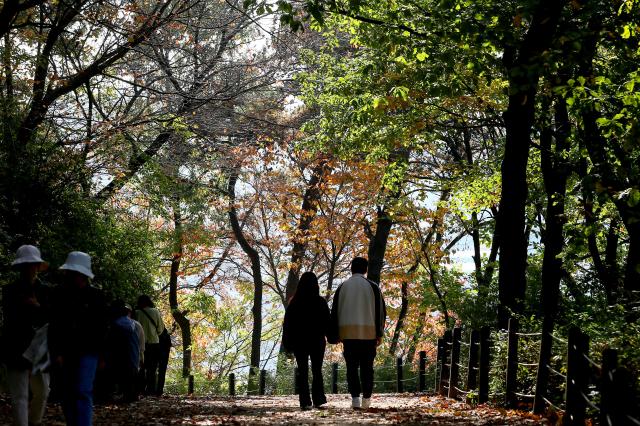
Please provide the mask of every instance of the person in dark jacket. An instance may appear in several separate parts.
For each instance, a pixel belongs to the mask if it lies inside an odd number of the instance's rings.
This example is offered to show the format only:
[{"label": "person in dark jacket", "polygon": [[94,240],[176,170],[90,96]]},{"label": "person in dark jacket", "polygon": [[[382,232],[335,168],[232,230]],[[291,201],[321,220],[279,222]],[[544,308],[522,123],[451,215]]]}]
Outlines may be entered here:
[{"label": "person in dark jacket", "polygon": [[[319,295],[318,279],[313,272],[305,272],[301,277],[294,295],[286,310],[283,329],[283,345],[286,351],[293,352],[298,368],[298,382],[300,406],[304,410],[310,409],[312,405],[319,408],[327,402],[324,390],[322,371],[322,366],[325,350],[329,319],[329,310],[326,300]],[[310,398],[308,380],[309,368],[308,363],[310,357],[312,373],[312,394]]]},{"label": "person in dark jacket", "polygon": [[89,280],[94,277],[91,267],[91,257],[86,253],[75,251],[69,254],[64,265],[59,268],[66,272],[64,281],[54,294],[49,332],[49,345],[52,358],[60,371],[62,390],[62,404],[67,425],[88,426],[92,424],[93,404],[93,388],[95,375],[100,357],[104,352],[107,329],[107,310],[103,292],[90,284]]},{"label": "person in dark jacket", "polygon": [[136,379],[138,370],[140,353],[139,338],[134,321],[128,317],[129,311],[123,300],[117,300],[112,303],[111,309],[112,319],[108,336],[107,355],[107,359],[108,371],[110,378],[114,381],[118,391],[122,396],[122,402],[131,402],[137,400],[136,389]]},{"label": "person in dark jacket", "polygon": [[[31,245],[23,245],[17,250],[16,257],[11,266],[21,274],[17,280],[3,287],[2,292],[2,302],[3,322],[1,351],[3,360],[7,367],[7,384],[11,395],[14,424],[22,426],[41,424],[49,391],[50,376],[46,371],[48,360],[46,324],[48,323],[50,290],[48,286],[39,281],[38,274],[46,265],[37,248]],[[29,403],[29,391],[33,396]]]},{"label": "person in dark jacket", "polygon": [[332,342],[342,342],[346,364],[348,389],[352,397],[352,405],[353,409],[370,408],[374,382],[374,370],[373,366],[376,354],[376,347],[382,343],[386,318],[386,309],[384,299],[378,284],[364,277],[369,267],[367,259],[360,257],[356,257],[352,260],[351,267],[352,276],[339,286],[334,295],[331,313],[330,338]]}]

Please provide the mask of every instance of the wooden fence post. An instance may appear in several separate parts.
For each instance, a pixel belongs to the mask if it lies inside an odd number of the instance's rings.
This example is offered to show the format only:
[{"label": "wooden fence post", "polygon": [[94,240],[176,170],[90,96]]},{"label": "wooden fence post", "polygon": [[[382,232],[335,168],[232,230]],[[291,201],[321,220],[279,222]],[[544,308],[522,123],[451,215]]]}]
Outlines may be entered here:
[{"label": "wooden fence post", "polygon": [[479,342],[480,335],[477,330],[472,330],[470,337],[469,344],[469,355],[467,367],[467,373],[466,390],[469,391],[477,389],[478,362]]},{"label": "wooden fence post", "polygon": [[478,403],[484,403],[488,402],[489,396],[489,379],[490,357],[490,331],[489,327],[485,326],[481,328],[480,335],[479,379],[479,390]]},{"label": "wooden fence post", "polygon": [[440,379],[442,367],[444,363],[443,359],[444,355],[444,350],[445,342],[444,338],[438,338],[437,349],[437,354],[435,370],[435,379],[434,392],[437,394],[441,393],[441,383]]},{"label": "wooden fence post", "polygon": [[518,361],[518,335],[519,323],[517,318],[510,318],[508,325],[508,340],[507,359],[506,378],[505,401],[506,408],[515,408],[517,405],[517,398],[516,393]]},{"label": "wooden fence post", "polygon": [[338,391],[338,363],[332,363],[332,393],[337,395]]},{"label": "wooden fence post", "polygon": [[193,395],[194,391],[194,377],[193,375],[189,375],[188,378],[188,393],[189,395]]},{"label": "wooden fence post", "polygon": [[294,392],[297,396],[300,392],[298,380],[299,374],[298,367],[294,367]]},{"label": "wooden fence post", "polygon": [[537,414],[541,414],[545,412],[548,404],[545,400],[548,394],[549,376],[550,372],[549,367],[550,367],[553,345],[552,337],[553,329],[553,319],[545,317],[543,321],[537,371],[536,376],[535,395],[534,399],[533,412]]},{"label": "wooden fence post", "polygon": [[235,375],[234,373],[230,373],[228,377],[229,379],[229,394],[230,396],[234,396],[236,395],[235,386]]},{"label": "wooden fence post", "polygon": [[452,337],[452,330],[446,330],[444,335],[442,364],[440,374],[440,395],[444,396],[448,396],[449,382],[450,367],[449,358],[450,360],[449,354],[451,353]]},{"label": "wooden fence post", "polygon": [[420,351],[419,354],[419,384],[418,388],[419,392],[425,392],[426,390],[426,351]]},{"label": "wooden fence post", "polygon": [[635,387],[635,380],[632,373],[626,367],[620,366],[614,371],[613,378],[613,387],[615,391],[615,403],[613,420],[612,425],[636,425],[640,424],[640,410],[638,406],[638,402]]},{"label": "wooden fence post", "polygon": [[266,387],[266,370],[262,369],[260,372],[259,391],[259,395],[265,395]]},{"label": "wooden fence post", "polygon": [[569,331],[568,341],[567,364],[566,397],[566,410],[563,419],[563,424],[568,425],[583,425],[585,420],[586,403],[585,399],[587,391],[589,372],[589,364],[585,357],[588,352],[589,338],[576,327],[572,327]]},{"label": "wooden fence post", "polygon": [[403,393],[404,389],[403,388],[403,361],[402,357],[397,357],[396,365],[397,369],[397,392],[399,393]]},{"label": "wooden fence post", "polygon": [[461,328],[455,327],[453,331],[451,355],[451,361],[450,370],[449,383],[448,398],[458,399],[459,390],[458,392],[459,385],[459,368],[460,356]]},{"label": "wooden fence post", "polygon": [[600,424],[604,426],[612,426],[615,415],[616,396],[615,394],[616,390],[614,387],[614,373],[618,364],[617,351],[610,349],[604,349],[602,357],[602,366],[600,380],[600,393],[601,397],[600,408]]}]

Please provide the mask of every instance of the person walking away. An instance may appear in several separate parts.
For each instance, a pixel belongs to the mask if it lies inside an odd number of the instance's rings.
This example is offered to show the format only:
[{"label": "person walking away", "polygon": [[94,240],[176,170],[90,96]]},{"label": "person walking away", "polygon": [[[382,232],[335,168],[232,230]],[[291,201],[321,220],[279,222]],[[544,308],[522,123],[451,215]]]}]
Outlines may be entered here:
[{"label": "person walking away", "polygon": [[[30,245],[22,245],[17,251],[12,267],[19,272],[19,278],[2,288],[3,325],[0,351],[7,368],[7,384],[11,399],[14,424],[20,426],[41,425],[49,392],[50,377],[46,371],[49,361],[47,334],[49,311],[50,288],[38,279],[38,273],[47,266],[37,247]],[[33,398],[29,401],[29,393]]]},{"label": "person walking away", "polygon": [[166,373],[168,365],[172,343],[170,335],[165,327],[159,336],[159,346],[158,369],[158,375],[156,389],[156,396],[162,396],[164,388]]},{"label": "person walking away", "polygon": [[163,332],[165,327],[160,313],[155,307],[151,299],[148,295],[140,295],[137,302],[138,308],[135,314],[135,319],[142,325],[145,336],[145,388],[144,393],[147,395],[155,395],[157,392],[157,374],[160,352],[159,336]]},{"label": "person walking away", "polygon": [[[313,272],[304,272],[301,277],[294,295],[286,310],[283,328],[283,345],[286,351],[293,352],[298,368],[298,375],[296,379],[298,383],[300,408],[307,411],[312,405],[318,409],[327,402],[325,394],[322,373],[322,366],[326,345],[326,338],[329,322],[329,310],[326,300],[319,295],[318,279]],[[309,358],[311,362],[312,376],[312,393],[310,398],[309,391]]]},{"label": "person walking away", "polygon": [[139,354],[137,366],[136,371],[135,392],[136,394],[136,399],[144,389],[144,361],[145,339],[144,331],[142,325],[138,321],[133,318],[133,311],[130,305],[126,304],[125,307],[127,311],[127,316],[133,323],[135,327],[135,331],[138,337],[138,342],[139,346],[138,350]]},{"label": "person walking away", "polygon": [[366,409],[370,407],[373,388],[374,373],[373,365],[376,354],[376,348],[382,340],[386,315],[386,308],[382,294],[377,283],[369,280],[364,276],[368,268],[368,261],[361,257],[356,257],[352,260],[351,267],[352,276],[340,285],[335,292],[331,312],[331,323],[338,340],[343,343],[343,353],[346,363],[348,388],[352,398],[352,408],[357,409],[362,408]]},{"label": "person walking away", "polygon": [[139,339],[134,322],[128,316],[128,311],[123,300],[117,300],[113,302],[111,310],[113,317],[110,328],[107,347],[109,371],[112,378],[115,382],[118,391],[122,396],[122,402],[132,402],[136,400],[136,378],[140,356]]},{"label": "person walking away", "polygon": [[60,268],[65,274],[61,285],[54,294],[49,332],[50,350],[54,361],[60,370],[62,393],[62,405],[67,425],[72,426],[88,426],[92,424],[93,408],[93,385],[100,357],[104,353],[108,320],[103,292],[89,283],[94,277],[91,267],[91,257],[84,252],[74,251],[69,253],[65,262]]}]

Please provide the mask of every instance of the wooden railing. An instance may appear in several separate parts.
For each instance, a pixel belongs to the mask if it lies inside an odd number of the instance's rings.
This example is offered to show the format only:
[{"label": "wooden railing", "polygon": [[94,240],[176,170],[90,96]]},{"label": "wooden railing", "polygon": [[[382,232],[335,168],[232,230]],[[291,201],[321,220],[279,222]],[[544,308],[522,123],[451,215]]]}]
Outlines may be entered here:
[{"label": "wooden railing", "polygon": [[[567,341],[556,335],[549,335],[554,341],[566,347],[566,362],[560,370],[566,369],[566,374],[548,365],[541,366],[537,363],[520,362],[518,348],[520,339],[541,339],[542,333],[524,333],[520,331],[517,319],[511,318],[507,334],[507,356],[504,380],[505,386],[504,393],[495,393],[495,397],[504,395],[504,406],[514,409],[524,402],[543,404],[563,414],[563,425],[584,425],[588,408],[595,412],[602,425],[640,425],[638,418],[638,399],[633,376],[627,368],[618,365],[617,352],[611,348],[603,351],[601,363],[594,361],[589,355],[589,337],[576,327],[571,329]],[[480,403],[488,402],[492,344],[488,327],[478,331],[471,331],[468,342],[463,341],[461,327],[446,331],[438,343],[437,370],[440,376],[435,391],[441,395],[457,399],[476,399]],[[549,373],[564,380],[565,390],[562,402],[551,402],[549,395],[535,391],[532,395],[518,391],[518,367],[535,370],[546,367]],[[467,363],[460,363],[460,346],[468,346]],[[466,374],[465,385],[462,379],[461,370]]]}]

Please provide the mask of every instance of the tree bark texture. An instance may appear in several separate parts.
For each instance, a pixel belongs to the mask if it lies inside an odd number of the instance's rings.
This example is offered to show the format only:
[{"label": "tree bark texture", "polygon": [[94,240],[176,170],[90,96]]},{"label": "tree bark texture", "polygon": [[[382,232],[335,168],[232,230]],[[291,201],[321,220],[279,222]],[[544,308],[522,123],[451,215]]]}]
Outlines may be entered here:
[{"label": "tree bark texture", "polygon": [[[544,130],[540,139],[541,145],[541,166],[547,201],[545,222],[546,226],[543,239],[544,247],[542,270],[542,303],[544,316],[540,352],[539,365],[543,367],[538,369],[536,382],[537,398],[534,402],[537,412],[543,412],[546,404],[540,397],[546,395],[549,375],[549,371],[546,366],[550,364],[552,345],[551,334],[553,330],[559,302],[560,290],[560,283],[563,272],[562,260],[558,257],[562,251],[564,243],[563,227],[565,222],[565,197],[569,168],[564,159],[569,149],[569,120],[566,102],[564,98],[557,98],[555,104],[555,113],[554,117],[555,127],[554,132],[549,126]],[[555,139],[555,150],[552,150],[552,139]]]},{"label": "tree bark texture", "polygon": [[182,255],[183,257],[183,224],[179,201],[177,199],[173,206],[174,216],[174,246],[171,263],[169,283],[169,300],[172,316],[181,329],[183,353],[183,362],[182,375],[186,378],[191,374],[192,354],[192,343],[191,326],[190,321],[187,316],[187,312],[179,310],[177,295],[177,290],[178,276]]},{"label": "tree bark texture", "polygon": [[320,186],[327,175],[330,171],[326,160],[321,160],[313,167],[310,179],[306,187],[303,197],[300,215],[297,228],[293,240],[293,245],[291,253],[290,266],[287,277],[285,295],[285,309],[296,290],[300,274],[301,266],[308,244],[307,237],[313,220],[317,211],[317,206],[321,196],[321,190]]},{"label": "tree bark texture", "polygon": [[535,108],[535,101],[542,62],[542,55],[552,44],[561,12],[565,2],[561,0],[541,0],[533,14],[530,26],[520,46],[506,48],[504,54],[504,61],[507,68],[510,92],[507,109],[504,115],[506,130],[505,150],[501,168],[502,188],[499,211],[498,233],[500,242],[499,283],[499,301],[498,324],[501,328],[506,328],[510,312],[521,313],[526,287],[526,269],[528,241],[525,236],[525,208],[528,192],[526,174]]},{"label": "tree bark texture", "polygon": [[236,197],[235,193],[235,189],[238,178],[238,172],[234,170],[230,172],[227,189],[229,197],[229,220],[233,233],[241,248],[250,260],[254,287],[254,293],[252,310],[253,320],[250,362],[252,374],[256,374],[260,367],[260,357],[262,325],[262,305],[263,285],[259,253],[248,241],[239,223],[235,202]]}]

